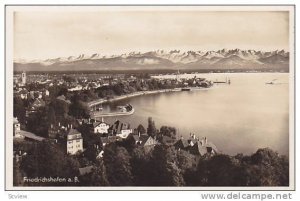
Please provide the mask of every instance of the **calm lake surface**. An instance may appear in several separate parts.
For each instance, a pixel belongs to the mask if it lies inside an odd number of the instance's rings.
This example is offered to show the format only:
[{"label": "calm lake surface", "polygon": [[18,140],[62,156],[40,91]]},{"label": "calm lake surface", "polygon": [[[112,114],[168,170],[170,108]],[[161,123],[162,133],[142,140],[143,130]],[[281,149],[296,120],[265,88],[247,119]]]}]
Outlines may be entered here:
[{"label": "calm lake surface", "polygon": [[[220,84],[208,89],[180,92],[172,92],[135,97],[102,106],[106,109],[129,103],[135,108],[135,112],[132,116],[110,117],[106,117],[104,120],[111,124],[117,118],[131,124],[133,128],[138,126],[141,122],[147,129],[147,118],[152,117],[156,124],[157,129],[164,125],[172,126],[177,128],[178,137],[182,136],[187,139],[192,132],[200,138],[206,137],[217,146],[220,151],[227,154],[243,153],[248,154],[255,152],[259,148],[269,147],[281,154],[288,154],[289,148],[289,73],[238,73],[224,74],[219,74],[202,74],[197,77],[203,77],[215,81],[225,80],[227,76],[231,80],[231,84]],[[264,83],[277,79],[273,85]]]}]

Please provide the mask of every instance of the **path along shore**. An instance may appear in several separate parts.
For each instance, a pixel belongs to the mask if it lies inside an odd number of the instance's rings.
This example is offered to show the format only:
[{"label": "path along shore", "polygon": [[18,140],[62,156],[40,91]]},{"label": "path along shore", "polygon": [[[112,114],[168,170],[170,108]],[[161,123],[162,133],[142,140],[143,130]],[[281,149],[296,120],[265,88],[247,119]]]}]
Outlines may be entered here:
[{"label": "path along shore", "polygon": [[[111,99],[99,99],[92,101],[91,101],[86,104],[90,107],[92,107],[100,104],[117,101],[121,100],[138,96],[153,94],[162,93],[171,92],[175,92],[182,91],[182,88],[176,88],[172,89],[164,89],[160,90],[146,91],[142,91],[136,92],[129,94],[125,95],[117,96]],[[187,87],[192,90],[208,89],[209,88],[199,87]]]}]

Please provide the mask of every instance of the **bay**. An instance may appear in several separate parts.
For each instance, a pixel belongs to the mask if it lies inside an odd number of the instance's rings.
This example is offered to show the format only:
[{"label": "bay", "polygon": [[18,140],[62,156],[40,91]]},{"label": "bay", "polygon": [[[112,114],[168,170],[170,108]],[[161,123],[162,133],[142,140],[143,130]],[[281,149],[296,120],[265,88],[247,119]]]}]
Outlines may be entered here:
[{"label": "bay", "polygon": [[[140,96],[126,99],[104,105],[104,110],[112,110],[119,105],[124,105],[130,103],[135,109],[135,114],[128,116],[110,117],[106,117],[105,122],[112,123],[117,119],[130,123],[133,128],[141,124],[146,128],[148,117],[152,117],[158,129],[163,125],[177,127],[178,137],[182,136],[187,139],[191,132],[200,138],[206,137],[218,147],[218,149],[224,153],[233,155],[239,153],[250,154],[254,152],[259,148],[269,147],[281,154],[288,154],[289,150],[289,73],[214,73],[212,74],[197,74],[196,77],[203,77],[215,81],[222,81],[227,77],[231,80],[231,84],[215,84],[212,88],[190,91],[170,92]],[[274,84],[267,84],[265,83],[274,80]]]}]

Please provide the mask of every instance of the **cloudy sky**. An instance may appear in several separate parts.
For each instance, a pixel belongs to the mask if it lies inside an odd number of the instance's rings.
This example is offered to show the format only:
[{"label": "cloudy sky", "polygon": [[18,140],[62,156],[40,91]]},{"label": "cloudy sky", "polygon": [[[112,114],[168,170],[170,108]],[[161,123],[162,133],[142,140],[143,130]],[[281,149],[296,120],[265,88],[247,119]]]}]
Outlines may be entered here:
[{"label": "cloudy sky", "polygon": [[14,59],[42,59],[68,56],[72,55],[100,53],[101,55],[118,54],[133,51],[145,51],[161,49],[169,50],[173,49],[190,50],[215,50],[225,48],[257,49],[266,50],[283,49],[288,50],[289,46],[289,12],[260,11],[254,12],[245,11],[241,12],[233,11],[211,11],[164,9],[143,10],[138,7],[132,10],[110,9],[91,10],[87,11],[83,8],[80,10],[50,10],[42,11],[38,10],[32,11],[22,11],[14,12]]}]

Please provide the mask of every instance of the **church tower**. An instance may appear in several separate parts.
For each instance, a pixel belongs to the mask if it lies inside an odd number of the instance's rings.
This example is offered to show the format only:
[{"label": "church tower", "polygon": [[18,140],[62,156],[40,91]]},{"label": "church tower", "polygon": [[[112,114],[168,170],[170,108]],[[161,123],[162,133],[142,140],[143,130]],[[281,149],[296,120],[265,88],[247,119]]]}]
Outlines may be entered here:
[{"label": "church tower", "polygon": [[26,83],[26,73],[27,72],[23,71],[21,76],[22,80],[22,84],[25,85]]}]

